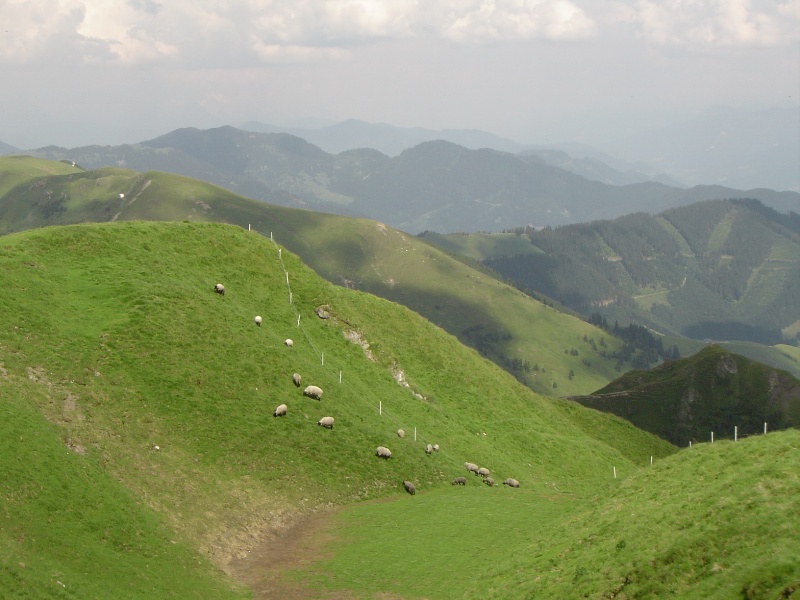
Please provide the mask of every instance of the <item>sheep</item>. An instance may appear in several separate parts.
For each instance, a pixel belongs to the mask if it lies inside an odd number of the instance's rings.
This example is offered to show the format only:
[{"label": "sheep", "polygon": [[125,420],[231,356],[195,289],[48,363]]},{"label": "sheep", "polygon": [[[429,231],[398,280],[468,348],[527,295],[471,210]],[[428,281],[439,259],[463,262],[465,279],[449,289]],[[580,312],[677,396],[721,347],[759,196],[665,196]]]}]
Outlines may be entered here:
[{"label": "sheep", "polygon": [[434,444],[433,446],[433,450],[434,452],[438,452],[440,447],[439,446],[438,444]]},{"label": "sheep", "polygon": [[293,340],[291,339],[286,339],[284,343],[286,347],[293,347]]},{"label": "sheep", "polygon": [[520,484],[517,480],[512,478],[507,478],[503,483],[504,485],[508,485],[509,487],[518,488]]},{"label": "sheep", "polygon": [[403,486],[406,492],[410,494],[411,495],[415,495],[415,487],[413,483],[409,481],[403,481]]},{"label": "sheep", "polygon": [[330,429],[333,429],[334,423],[334,418],[329,416],[327,416],[320,419],[317,424],[320,426]]},{"label": "sheep", "polygon": [[484,478],[488,477],[490,475],[490,471],[486,468],[484,467],[480,467],[482,468],[479,468],[476,474],[479,475]]},{"label": "sheep", "polygon": [[296,373],[293,373],[292,378],[293,382],[296,387],[299,387],[301,382],[301,378],[300,374]]},{"label": "sheep", "polygon": [[466,484],[466,478],[462,476],[458,477],[456,477],[451,483],[451,485],[458,485],[465,486]]},{"label": "sheep", "polygon": [[397,432],[398,437],[403,438],[404,438],[405,434],[405,431],[402,429],[398,429]]},{"label": "sheep", "polygon": [[483,481],[487,486],[492,487],[494,486],[494,481],[492,477],[486,477]]},{"label": "sheep", "polygon": [[432,454],[433,450],[433,448],[431,444],[427,444],[425,448],[425,453],[429,455]]},{"label": "sheep", "polygon": [[217,283],[214,287],[214,292],[223,295],[225,294],[225,290],[223,285],[221,283]]},{"label": "sheep", "polygon": [[323,393],[322,389],[318,387],[313,385],[309,385],[303,390],[303,395],[315,399],[320,400]]},{"label": "sheep", "polygon": [[467,462],[465,462],[464,465],[467,471],[472,472],[476,474],[479,468],[476,464]]},{"label": "sheep", "polygon": [[257,316],[254,317],[254,321],[257,326],[261,326],[262,321],[262,317],[257,315]]},{"label": "sheep", "polygon": [[287,413],[287,405],[285,404],[280,404],[275,410],[273,414],[274,418],[275,417],[285,416]]},{"label": "sheep", "polygon": [[382,446],[378,446],[376,450],[376,456],[381,457],[379,458],[389,459],[392,455],[391,451],[387,448]]}]

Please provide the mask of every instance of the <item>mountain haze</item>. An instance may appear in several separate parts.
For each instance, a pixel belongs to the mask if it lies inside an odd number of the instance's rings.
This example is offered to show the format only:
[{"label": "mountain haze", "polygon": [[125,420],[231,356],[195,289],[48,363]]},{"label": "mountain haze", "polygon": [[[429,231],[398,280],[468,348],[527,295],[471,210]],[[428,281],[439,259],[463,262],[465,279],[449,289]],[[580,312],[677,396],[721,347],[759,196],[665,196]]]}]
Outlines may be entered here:
[{"label": "mountain haze", "polygon": [[143,170],[160,170],[203,179],[246,196],[286,206],[304,207],[353,216],[367,216],[412,234],[430,230],[444,233],[463,231],[498,231],[524,225],[558,225],[620,216],[637,210],[655,212],[705,199],[744,197],[757,198],[781,211],[800,204],[800,193],[765,190],[737,190],[716,186],[699,186],[686,190],[652,182],[617,187],[584,178],[554,166],[489,149],[471,150],[446,141],[424,142],[392,158],[375,150],[361,149],[331,155],[302,139],[282,133],[255,133],[224,127],[210,130],[182,129],[137,145],[116,147],[44,148],[33,153],[43,158],[71,160],[88,169],[111,165]]}]

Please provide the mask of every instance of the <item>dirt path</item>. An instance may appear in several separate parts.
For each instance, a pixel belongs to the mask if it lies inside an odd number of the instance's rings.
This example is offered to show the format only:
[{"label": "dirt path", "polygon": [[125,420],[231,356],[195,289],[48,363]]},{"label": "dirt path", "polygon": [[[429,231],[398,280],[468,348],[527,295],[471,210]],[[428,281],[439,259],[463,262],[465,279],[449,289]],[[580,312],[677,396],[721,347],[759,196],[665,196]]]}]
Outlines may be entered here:
[{"label": "dirt path", "polygon": [[234,576],[252,590],[254,600],[351,600],[356,597],[347,593],[315,590],[305,582],[282,577],[287,568],[305,567],[318,560],[327,558],[326,548],[336,539],[333,530],[333,518],[337,510],[302,517],[289,527],[272,533],[261,543],[251,551],[247,557],[230,564]]}]

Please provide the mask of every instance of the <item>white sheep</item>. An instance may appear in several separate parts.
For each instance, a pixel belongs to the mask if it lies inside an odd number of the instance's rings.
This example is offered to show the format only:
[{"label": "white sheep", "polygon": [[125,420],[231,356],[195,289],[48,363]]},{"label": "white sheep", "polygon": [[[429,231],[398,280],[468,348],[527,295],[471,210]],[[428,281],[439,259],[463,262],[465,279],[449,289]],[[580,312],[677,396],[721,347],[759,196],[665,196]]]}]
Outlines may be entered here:
[{"label": "white sheep", "polygon": [[284,343],[286,347],[293,347],[293,340],[291,339],[286,339]]},{"label": "white sheep", "polygon": [[398,429],[397,432],[398,437],[403,438],[404,438],[405,434],[405,431],[401,428],[402,429]]},{"label": "white sheep", "polygon": [[334,418],[329,416],[325,416],[318,421],[318,425],[329,429],[333,429],[334,423]]},{"label": "white sheep", "polygon": [[298,373],[294,372],[292,376],[293,383],[294,383],[296,387],[299,387],[301,382],[301,377]]},{"label": "white sheep", "polygon": [[273,414],[274,417],[278,417],[283,416],[287,414],[287,406],[286,404],[282,404],[277,407],[276,408]]},{"label": "white sheep", "polygon": [[425,453],[429,455],[432,454],[433,450],[433,446],[431,444],[427,444],[425,448]]},{"label": "white sheep", "polygon": [[489,469],[482,467],[478,469],[477,474],[484,478],[489,477],[490,473]]},{"label": "white sheep", "polygon": [[387,448],[382,446],[378,446],[376,450],[376,456],[386,459],[390,458],[392,455],[391,451]]},{"label": "white sheep", "polygon": [[323,393],[322,389],[317,386],[309,385],[304,389],[303,394],[308,397],[320,400]]},{"label": "white sheep", "polygon": [[214,287],[214,292],[219,293],[217,294],[224,295],[225,291],[224,287],[221,283],[217,283]]},{"label": "white sheep", "polygon": [[513,488],[518,488],[520,484],[517,480],[512,478],[507,478],[503,483],[503,484]]},{"label": "white sheep", "polygon": [[262,317],[257,315],[257,316],[254,317],[254,321],[257,326],[260,326],[262,323]]},{"label": "white sheep", "polygon": [[438,452],[440,448],[438,444],[434,444],[433,446],[433,450],[434,452]]},{"label": "white sheep", "polygon": [[467,471],[477,474],[479,468],[477,464],[466,462],[465,461],[464,465]]}]

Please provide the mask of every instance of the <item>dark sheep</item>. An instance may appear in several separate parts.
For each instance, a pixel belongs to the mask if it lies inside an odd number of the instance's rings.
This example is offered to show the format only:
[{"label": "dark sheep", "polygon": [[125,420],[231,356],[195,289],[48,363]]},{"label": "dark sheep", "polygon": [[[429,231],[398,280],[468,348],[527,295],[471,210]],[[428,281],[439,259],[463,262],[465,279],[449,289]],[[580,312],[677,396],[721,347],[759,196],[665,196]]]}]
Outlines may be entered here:
[{"label": "dark sheep", "polygon": [[467,470],[476,474],[479,468],[476,464],[467,462],[465,462],[464,465],[466,469]]},{"label": "dark sheep", "polygon": [[285,404],[280,404],[275,410],[273,414],[274,418],[275,417],[285,416],[287,413],[287,405]]},{"label": "dark sheep", "polygon": [[411,495],[415,495],[415,487],[413,483],[409,481],[403,481],[403,486],[406,492],[410,494]]},{"label": "dark sheep", "polygon": [[465,486],[466,484],[466,478],[462,476],[458,477],[456,477],[451,483],[451,485],[458,485]]},{"label": "dark sheep", "polygon": [[509,487],[518,488],[520,484],[517,480],[512,478],[507,478],[503,483],[504,485],[508,485]]}]

